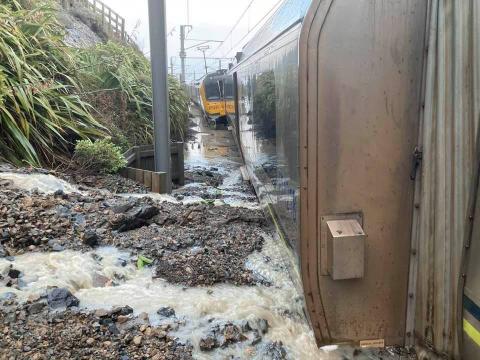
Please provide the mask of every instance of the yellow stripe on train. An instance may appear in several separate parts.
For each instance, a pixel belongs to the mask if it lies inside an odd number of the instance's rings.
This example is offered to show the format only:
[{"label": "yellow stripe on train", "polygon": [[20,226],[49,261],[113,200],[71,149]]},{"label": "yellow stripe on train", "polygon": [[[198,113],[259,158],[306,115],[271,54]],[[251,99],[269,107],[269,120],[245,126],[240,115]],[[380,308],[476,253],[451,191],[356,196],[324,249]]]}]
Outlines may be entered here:
[{"label": "yellow stripe on train", "polygon": [[466,334],[478,345],[476,346],[480,346],[480,331],[477,330],[469,321],[464,318],[463,321],[463,329]]}]

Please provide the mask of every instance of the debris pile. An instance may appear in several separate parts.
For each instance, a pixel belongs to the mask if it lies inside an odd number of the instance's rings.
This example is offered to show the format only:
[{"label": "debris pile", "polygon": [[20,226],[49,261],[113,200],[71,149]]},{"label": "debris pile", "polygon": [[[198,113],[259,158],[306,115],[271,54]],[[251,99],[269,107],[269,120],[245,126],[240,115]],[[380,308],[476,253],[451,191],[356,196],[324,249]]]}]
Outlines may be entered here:
[{"label": "debris pile", "polygon": [[[123,360],[145,358],[158,360],[163,359],[192,359],[192,347],[178,342],[168,334],[172,325],[152,326],[149,321],[148,315],[144,314],[137,316],[132,315],[133,310],[128,307],[120,307],[109,310],[85,311],[77,308],[78,302],[71,302],[75,298],[64,289],[54,289],[44,298],[34,299],[22,305],[17,303],[14,299],[0,301],[0,358],[31,359],[71,359],[90,358]],[[57,311],[59,305],[64,307],[63,311]]]}]

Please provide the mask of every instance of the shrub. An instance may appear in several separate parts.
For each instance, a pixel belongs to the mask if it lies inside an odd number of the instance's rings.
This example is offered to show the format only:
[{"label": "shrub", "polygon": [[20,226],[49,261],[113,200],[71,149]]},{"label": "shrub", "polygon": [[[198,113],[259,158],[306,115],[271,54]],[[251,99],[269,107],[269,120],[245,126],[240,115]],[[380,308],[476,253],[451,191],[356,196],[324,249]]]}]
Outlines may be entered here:
[{"label": "shrub", "polygon": [[78,139],[102,136],[105,130],[90,114],[90,106],[77,95],[79,88],[69,73],[74,66],[72,54],[63,42],[63,28],[55,21],[55,10],[47,5],[36,5],[30,10],[26,10],[15,0],[0,0],[0,157],[17,164],[24,162],[33,165],[38,165],[42,162],[58,160],[73,147],[73,142]]},{"label": "shrub", "polygon": [[[152,83],[150,61],[140,52],[131,46],[113,42],[109,42],[91,48],[81,49],[77,51],[78,70],[77,77],[84,87],[85,99],[95,107],[99,120],[110,129],[115,129],[124,134],[131,147],[132,145],[153,144],[152,97]],[[171,123],[171,137],[175,140],[183,140],[188,123],[188,97],[177,79],[169,75],[169,107]]]},{"label": "shrub", "polygon": [[75,164],[79,166],[83,170],[88,172],[103,173],[115,173],[122,168],[126,166],[127,163],[119,147],[113,144],[109,138],[104,139],[93,142],[90,140],[81,140],[77,142],[73,159]]}]

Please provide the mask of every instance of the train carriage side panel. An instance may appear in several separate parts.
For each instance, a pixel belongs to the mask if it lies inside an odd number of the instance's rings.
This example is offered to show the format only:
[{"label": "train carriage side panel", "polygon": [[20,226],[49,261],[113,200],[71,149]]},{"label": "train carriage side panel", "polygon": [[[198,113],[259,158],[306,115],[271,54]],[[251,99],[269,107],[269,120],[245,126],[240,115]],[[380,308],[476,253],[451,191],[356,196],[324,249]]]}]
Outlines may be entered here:
[{"label": "train carriage side panel", "polygon": [[269,207],[278,219],[280,225],[295,253],[297,254],[299,177],[298,172],[298,40],[300,29],[299,23],[273,42],[265,49],[254,55],[234,69],[237,77],[238,105],[238,130],[241,148],[252,183],[262,203]]},{"label": "train carriage side panel", "polygon": [[300,119],[304,133],[300,138],[302,186],[301,200],[302,214],[301,238],[304,287],[311,300],[307,301],[318,343],[375,341],[392,345],[404,345],[414,182],[410,179],[416,143],[420,105],[427,3],[423,0],[411,1],[332,0],[314,2],[310,24],[304,26],[300,53],[302,97],[301,102],[304,108]]}]

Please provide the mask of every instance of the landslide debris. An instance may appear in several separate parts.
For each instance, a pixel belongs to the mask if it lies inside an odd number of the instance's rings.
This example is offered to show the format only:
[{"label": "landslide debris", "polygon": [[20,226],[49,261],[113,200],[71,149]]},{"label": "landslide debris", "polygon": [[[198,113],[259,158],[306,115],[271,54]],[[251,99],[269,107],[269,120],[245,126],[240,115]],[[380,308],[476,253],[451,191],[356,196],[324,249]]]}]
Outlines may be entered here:
[{"label": "landslide debris", "polygon": [[238,284],[252,284],[263,281],[245,267],[246,258],[253,252],[261,250],[266,223],[263,213],[258,210],[231,207],[227,205],[191,204],[187,205],[156,201],[150,198],[124,198],[106,192],[86,191],[79,193],[65,193],[59,190],[53,194],[42,194],[35,191],[29,192],[13,188],[9,182],[0,182],[0,257],[13,256],[33,251],[61,251],[66,249],[88,251],[95,247],[110,245],[131,251],[135,257],[141,255],[153,260],[154,276],[163,278],[170,282],[191,286],[208,285],[223,282]]},{"label": "landslide debris", "polygon": [[[192,347],[180,343],[171,336],[169,332],[175,324],[152,326],[149,321],[147,314],[133,315],[130,307],[120,307],[109,310],[85,311],[73,306],[60,311],[47,306],[45,298],[39,298],[22,305],[11,299],[0,301],[0,359],[30,359],[34,360],[47,359],[120,359],[124,360],[133,359],[192,359]],[[65,289],[55,289],[61,292]]]}]

